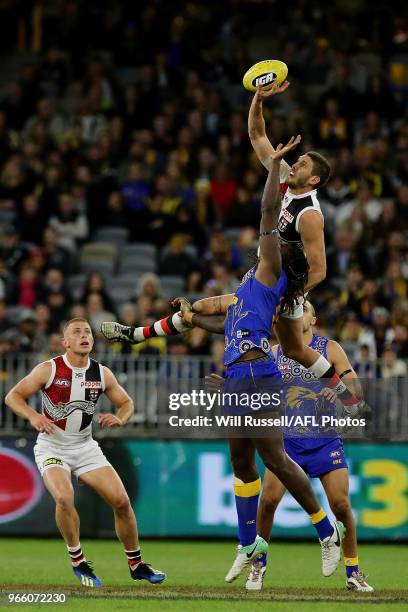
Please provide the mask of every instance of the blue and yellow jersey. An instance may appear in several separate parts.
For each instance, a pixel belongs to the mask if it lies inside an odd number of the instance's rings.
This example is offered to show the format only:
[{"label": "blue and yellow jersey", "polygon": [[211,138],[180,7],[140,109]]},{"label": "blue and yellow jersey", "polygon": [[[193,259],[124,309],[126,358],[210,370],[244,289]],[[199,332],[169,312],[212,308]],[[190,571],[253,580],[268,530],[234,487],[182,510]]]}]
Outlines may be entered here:
[{"label": "blue and yellow jersey", "polygon": [[[277,351],[277,364],[285,383],[286,399],[286,415],[291,416],[314,416],[318,423],[322,414],[336,416],[336,404],[319,395],[325,385],[308,370],[295,361],[284,356],[279,344]],[[285,438],[296,438],[296,443],[305,448],[312,448],[319,447],[330,439],[340,438],[335,430],[321,427],[303,427],[293,426],[285,428],[284,432]],[[309,346],[327,358],[327,349],[329,338],[314,334]]]},{"label": "blue and yellow jersey", "polygon": [[280,306],[287,289],[287,277],[283,271],[274,287],[268,287],[259,282],[255,277],[256,266],[247,272],[235,294],[233,302],[228,308],[225,326],[225,340],[224,363],[227,366],[233,363],[242,355],[252,348],[258,348],[273,359],[271,348],[269,340],[273,323],[279,314]]}]

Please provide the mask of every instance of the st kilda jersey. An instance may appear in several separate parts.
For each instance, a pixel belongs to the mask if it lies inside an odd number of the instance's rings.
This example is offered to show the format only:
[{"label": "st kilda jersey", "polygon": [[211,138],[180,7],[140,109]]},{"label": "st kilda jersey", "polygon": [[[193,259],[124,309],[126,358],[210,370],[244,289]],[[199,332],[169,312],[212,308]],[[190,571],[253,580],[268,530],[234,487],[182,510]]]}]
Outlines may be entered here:
[{"label": "st kilda jersey", "polygon": [[299,222],[302,215],[309,210],[314,210],[322,214],[319,202],[317,198],[317,189],[300,195],[295,195],[290,192],[286,183],[281,183],[280,190],[282,203],[279,217],[278,226],[279,237],[282,242],[289,243],[296,243],[301,247],[302,243],[299,231]]},{"label": "st kilda jersey", "polygon": [[52,368],[50,377],[41,393],[43,414],[54,422],[54,431],[50,434],[40,432],[38,439],[45,442],[61,444],[69,446],[84,442],[92,437],[92,419],[99,398],[105,389],[103,366],[90,358],[87,367],[81,368],[73,367],[69,362],[65,354],[50,360]]}]

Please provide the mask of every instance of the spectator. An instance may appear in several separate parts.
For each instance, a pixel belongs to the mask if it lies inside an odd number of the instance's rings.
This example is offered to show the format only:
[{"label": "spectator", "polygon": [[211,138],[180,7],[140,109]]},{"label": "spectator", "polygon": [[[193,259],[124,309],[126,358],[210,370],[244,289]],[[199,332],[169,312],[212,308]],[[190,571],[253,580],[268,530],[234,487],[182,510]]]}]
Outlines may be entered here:
[{"label": "spectator", "polygon": [[79,245],[85,240],[89,233],[87,217],[84,214],[75,209],[73,199],[70,194],[62,194],[58,200],[57,211],[55,215],[50,218],[49,227],[54,230],[58,235],[58,245],[74,253]]},{"label": "spectator", "polygon": [[43,232],[46,226],[46,218],[43,211],[41,209],[38,197],[34,194],[30,194],[24,197],[20,214],[19,213],[17,223],[20,239],[24,242],[31,242],[37,245],[41,244]]},{"label": "spectator", "polygon": [[407,365],[402,360],[398,358],[396,352],[389,347],[387,347],[382,354],[381,373],[381,377],[385,379],[394,378],[399,378],[406,377],[408,372]]},{"label": "spectator", "polygon": [[100,327],[103,321],[111,321],[115,320],[115,314],[105,309],[101,293],[93,292],[88,294],[85,305],[86,306],[87,318],[90,323],[94,333],[96,335],[100,333]]},{"label": "spectator", "polygon": [[115,310],[114,304],[112,299],[107,288],[105,277],[101,273],[97,272],[91,272],[88,276],[85,282],[82,295],[79,301],[84,305],[87,301],[88,296],[92,293],[96,293],[100,295],[102,300],[103,306],[104,309],[113,313]]}]

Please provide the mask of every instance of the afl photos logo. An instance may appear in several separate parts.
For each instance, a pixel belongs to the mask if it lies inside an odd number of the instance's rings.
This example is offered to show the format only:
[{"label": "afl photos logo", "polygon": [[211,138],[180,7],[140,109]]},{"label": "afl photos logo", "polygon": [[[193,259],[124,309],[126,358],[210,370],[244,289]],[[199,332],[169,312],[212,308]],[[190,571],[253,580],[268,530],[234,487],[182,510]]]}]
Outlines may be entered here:
[{"label": "afl photos logo", "polygon": [[8,448],[0,448],[0,523],[7,523],[18,519],[30,512],[40,499],[43,490],[41,480],[37,471],[33,463],[23,454]]}]

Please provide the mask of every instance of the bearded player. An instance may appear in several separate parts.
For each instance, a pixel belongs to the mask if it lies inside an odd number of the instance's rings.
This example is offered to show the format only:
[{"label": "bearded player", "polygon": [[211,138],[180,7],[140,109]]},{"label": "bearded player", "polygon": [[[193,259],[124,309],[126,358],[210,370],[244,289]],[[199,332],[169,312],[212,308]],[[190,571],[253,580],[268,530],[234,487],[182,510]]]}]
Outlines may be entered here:
[{"label": "bearded player", "polygon": [[[309,269],[305,292],[310,291],[326,277],[326,262],[324,238],[324,221],[317,195],[317,188],[324,185],[330,177],[330,167],[326,159],[318,153],[313,151],[300,156],[295,164],[291,167],[282,159],[280,167],[280,193],[283,198],[278,225],[279,238],[282,251],[282,260],[286,259],[285,248],[294,246],[305,255]],[[349,414],[355,415],[361,405],[355,394],[351,393],[325,357],[304,343],[302,334],[303,296],[299,296],[298,304],[292,309],[286,309],[274,323],[274,330],[285,356],[296,361],[308,369],[317,378],[322,379],[327,387],[333,388]],[[108,340],[138,343],[155,336],[171,336],[188,331],[189,327],[182,319],[178,312],[148,326],[128,327],[115,322],[107,322],[102,324],[101,330]],[[288,81],[280,86],[276,81],[270,90],[266,91],[259,87],[253,98],[248,119],[248,130],[252,145],[259,159],[268,170],[275,150],[266,135],[262,109],[263,99],[285,91],[289,85]],[[192,305],[193,312],[203,315],[223,315],[234,298],[233,294],[200,300]],[[303,266],[302,256],[295,259]],[[295,260],[292,249],[288,255]],[[173,304],[178,305],[178,299]]]},{"label": "bearded player", "polygon": [[[35,459],[46,487],[54,499],[56,506],[55,516],[57,525],[66,544],[75,575],[84,587],[100,587],[103,583],[93,570],[91,562],[87,561],[80,543],[80,520],[74,504],[74,492],[70,476],[74,474],[80,483],[88,486],[113,508],[117,536],[123,545],[132,579],[159,583],[166,579],[166,575],[142,561],[135,516],[121,478],[107,460],[99,446],[92,436],[92,422],[97,403],[101,395],[105,393],[116,409],[116,414],[104,414],[99,416],[100,427],[122,427],[130,418],[134,411],[133,401],[120,385],[114,375],[107,367],[89,358],[94,342],[90,325],[85,319],[75,318],[65,323],[62,343],[66,350],[64,354],[39,364],[6,395],[5,402],[14,413],[28,420],[39,433],[34,449]],[[38,413],[28,405],[27,400],[39,390],[42,396],[42,414]]]}]

